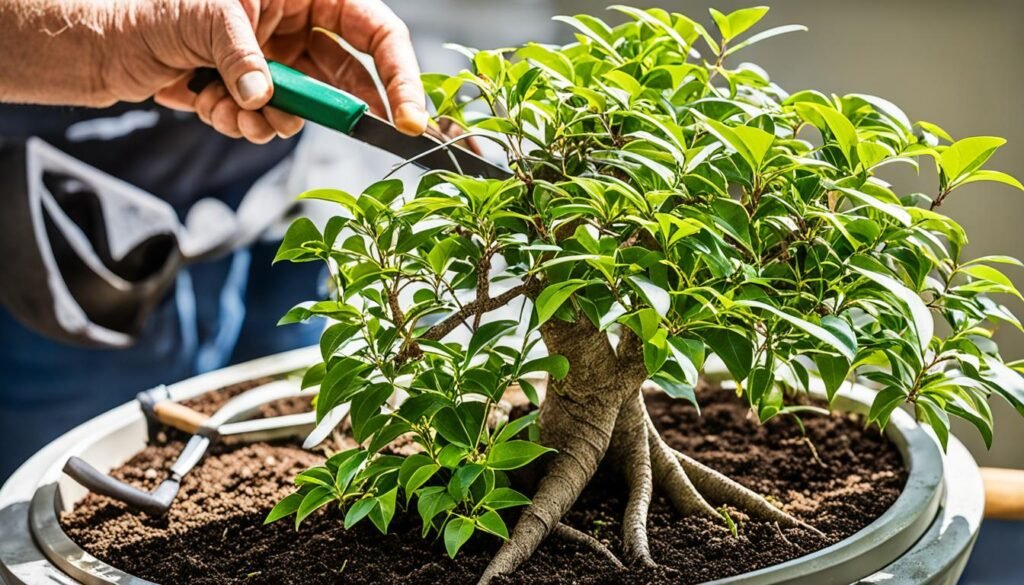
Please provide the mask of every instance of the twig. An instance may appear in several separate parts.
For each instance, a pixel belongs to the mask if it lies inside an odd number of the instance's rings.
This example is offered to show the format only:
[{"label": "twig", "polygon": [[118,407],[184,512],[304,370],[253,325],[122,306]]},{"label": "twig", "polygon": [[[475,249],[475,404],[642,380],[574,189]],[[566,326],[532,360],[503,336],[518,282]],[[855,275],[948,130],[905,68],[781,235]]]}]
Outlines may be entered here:
[{"label": "twig", "polygon": [[[462,324],[471,316],[479,312],[483,314],[504,306],[519,296],[533,294],[537,287],[537,282],[531,279],[496,296],[483,299],[478,298],[466,304],[462,308],[429,329],[418,338],[433,341],[438,341]],[[414,342],[405,346],[394,359],[399,366],[410,358],[417,357],[418,347]]]}]

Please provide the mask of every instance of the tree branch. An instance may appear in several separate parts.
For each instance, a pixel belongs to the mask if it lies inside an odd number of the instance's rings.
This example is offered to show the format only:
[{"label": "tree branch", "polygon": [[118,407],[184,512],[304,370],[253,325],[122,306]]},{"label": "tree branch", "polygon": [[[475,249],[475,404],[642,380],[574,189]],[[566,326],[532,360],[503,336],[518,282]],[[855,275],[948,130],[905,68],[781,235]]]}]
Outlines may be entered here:
[{"label": "tree branch", "polygon": [[[490,283],[489,276],[491,268],[491,259],[494,252],[494,248],[487,248],[483,253],[477,266],[477,299],[486,299],[490,297],[489,286]],[[482,316],[484,312],[481,306],[476,309],[473,322],[473,330],[479,327]]]},{"label": "tree branch", "polygon": [[[513,300],[520,296],[535,296],[539,291],[538,282],[532,278],[496,296],[482,299],[477,298],[429,329],[417,339],[437,341],[444,337],[466,321],[470,316],[487,313],[506,305]],[[395,359],[396,363],[400,365],[410,358],[417,357],[420,353],[418,345],[413,341],[404,346]]]}]

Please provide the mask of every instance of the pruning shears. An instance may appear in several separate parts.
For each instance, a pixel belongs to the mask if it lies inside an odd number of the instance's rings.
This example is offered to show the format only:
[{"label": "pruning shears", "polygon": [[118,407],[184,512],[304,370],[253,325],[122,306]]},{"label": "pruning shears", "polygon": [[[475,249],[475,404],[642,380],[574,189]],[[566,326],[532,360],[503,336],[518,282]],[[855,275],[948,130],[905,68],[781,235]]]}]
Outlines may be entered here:
[{"label": "pruning shears", "polygon": [[[269,104],[283,111],[343,133],[361,141],[399,156],[427,169],[447,170],[464,174],[502,180],[511,176],[510,171],[456,145],[446,145],[430,135],[412,136],[401,133],[393,125],[369,112],[368,104],[356,97],[278,62],[268,61],[274,92]],[[221,77],[215,68],[197,69],[188,86],[195,94]]]},{"label": "pruning shears", "polygon": [[[315,432],[317,428],[315,412],[310,412],[265,418],[252,418],[262,406],[274,401],[304,395],[297,383],[281,379],[247,391],[229,400],[212,415],[205,415],[170,400],[166,388],[162,386],[140,393],[137,398],[151,432],[162,424],[190,433],[191,437],[170,469],[167,478],[151,492],[144,491],[101,472],[81,458],[73,456],[66,462],[63,471],[74,480],[91,491],[121,501],[131,508],[158,517],[166,513],[177,496],[183,477],[197,465],[212,444],[218,442],[233,444],[275,440],[285,438],[306,438],[306,445],[313,446],[324,438],[324,434]],[[346,409],[339,416],[348,415]]]}]

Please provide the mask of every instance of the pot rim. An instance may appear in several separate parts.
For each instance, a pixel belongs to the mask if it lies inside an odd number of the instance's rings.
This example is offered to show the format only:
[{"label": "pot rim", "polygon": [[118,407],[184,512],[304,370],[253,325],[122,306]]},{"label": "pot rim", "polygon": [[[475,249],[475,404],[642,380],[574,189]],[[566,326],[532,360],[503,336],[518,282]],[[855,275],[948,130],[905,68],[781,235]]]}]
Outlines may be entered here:
[{"label": "pot rim", "polygon": [[[886,435],[895,444],[908,468],[907,481],[895,503],[879,517],[853,535],[829,547],[762,569],[710,582],[704,585],[766,585],[780,583],[821,583],[826,570],[829,582],[853,582],[868,577],[901,557],[933,526],[943,495],[944,460],[936,440],[905,411],[896,410],[886,429]],[[85,490],[64,477],[60,469],[69,455],[88,456],[88,451],[103,439],[123,432],[134,425],[141,438],[144,434],[142,414],[134,403],[127,403],[75,428],[40,451],[17,471],[0,490],[0,514],[13,501],[33,499],[32,528],[45,536],[46,559],[40,555],[36,562],[56,562],[85,583],[149,583],[114,568],[86,553],[64,533],[57,520],[61,511],[80,499]],[[221,387],[264,376],[285,373],[308,365],[320,358],[316,346],[267,357],[207,373],[168,386],[172,399],[183,400]],[[839,410],[866,412],[874,391],[863,386],[846,383],[834,403]],[[122,453],[126,459],[137,451],[137,442],[120,440],[129,446]],[[108,469],[122,462],[106,460],[92,462],[100,469]],[[0,574],[8,575],[8,558],[0,552]],[[967,451],[952,437],[949,449]],[[4,542],[4,531],[0,529],[0,543]],[[968,545],[973,544],[974,529]],[[36,479],[29,477],[36,470]]]}]

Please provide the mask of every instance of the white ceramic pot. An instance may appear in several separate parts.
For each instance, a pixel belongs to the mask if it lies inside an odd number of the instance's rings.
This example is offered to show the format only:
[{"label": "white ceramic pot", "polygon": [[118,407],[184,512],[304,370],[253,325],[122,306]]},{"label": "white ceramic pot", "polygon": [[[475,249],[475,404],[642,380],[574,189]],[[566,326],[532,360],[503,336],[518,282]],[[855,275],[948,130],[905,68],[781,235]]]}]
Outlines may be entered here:
[{"label": "white ceramic pot", "polygon": [[[876,520],[847,539],[832,546],[777,565],[713,582],[717,585],[826,584],[871,583],[890,585],[919,584],[954,584],[963,570],[977,535],[983,513],[984,493],[977,466],[963,445],[951,436],[947,453],[943,455],[935,439],[902,410],[895,411],[885,432],[898,448],[909,471],[906,487],[892,507]],[[60,473],[65,462],[72,454],[81,457],[103,472],[118,466],[144,447],[147,436],[144,417],[135,402],[116,408],[76,428],[49,444],[18,469],[0,490],[0,577],[9,584],[66,583],[103,583],[140,584],[148,582],[124,573],[85,553],[63,533],[57,521],[60,511],[71,509],[85,494],[84,489]],[[320,360],[317,347],[280,354],[212,372],[169,386],[172,399],[183,400],[222,387],[257,378],[296,370]],[[837,408],[865,413],[874,393],[863,386],[847,385],[835,402]]]}]

